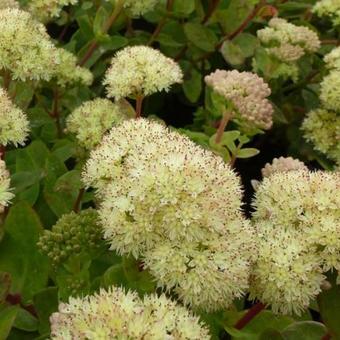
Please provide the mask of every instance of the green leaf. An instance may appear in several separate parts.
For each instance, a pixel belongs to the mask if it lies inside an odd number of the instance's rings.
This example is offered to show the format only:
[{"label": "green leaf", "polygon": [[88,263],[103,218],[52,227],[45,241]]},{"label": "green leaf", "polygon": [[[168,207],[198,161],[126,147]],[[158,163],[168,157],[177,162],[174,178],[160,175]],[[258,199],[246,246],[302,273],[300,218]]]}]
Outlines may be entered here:
[{"label": "green leaf", "polygon": [[18,311],[14,324],[14,327],[18,329],[26,331],[31,332],[38,330],[38,320],[30,313],[24,309],[20,308]]},{"label": "green leaf", "polygon": [[242,50],[238,45],[231,41],[225,41],[222,46],[220,50],[223,56],[226,61],[227,62],[232,65],[240,65],[245,62],[245,58]]},{"label": "green leaf", "polygon": [[53,312],[57,311],[58,305],[58,289],[55,287],[50,287],[40,291],[34,295],[33,300],[34,306],[38,316],[39,322],[39,333],[42,334],[49,333],[50,329],[49,318]]},{"label": "green leaf", "polygon": [[77,17],[77,19],[76,20],[80,28],[80,29],[86,38],[86,39],[91,40],[94,38],[93,29],[88,15],[82,15],[84,16]]},{"label": "green leaf", "polygon": [[340,285],[335,284],[334,282],[331,289],[322,291],[318,298],[318,302],[322,319],[324,323],[330,331],[332,335],[333,335],[335,339],[340,338],[340,321],[339,323],[340,317]]},{"label": "green leaf", "polygon": [[186,35],[188,40],[194,44],[192,45],[194,45],[204,51],[208,52],[212,52],[215,50],[215,46],[217,43],[217,38],[214,32],[208,28],[203,25],[197,23],[189,22],[184,25],[184,31]]},{"label": "green leaf", "polygon": [[199,98],[202,91],[202,76],[200,72],[199,72],[195,69],[191,69],[190,75],[189,79],[186,79],[183,84],[183,90],[186,96],[189,100],[190,102],[195,103]]},{"label": "green leaf", "polygon": [[10,306],[0,311],[0,339],[6,340],[8,336],[15,320],[18,312],[18,307],[16,306]]},{"label": "green leaf", "polygon": [[39,252],[36,244],[38,240],[42,227],[38,216],[32,208],[26,202],[21,202],[12,206],[6,219],[5,226],[5,235],[0,248],[0,270],[11,273],[12,283],[11,291],[17,293],[21,293],[22,297],[24,301],[30,300],[34,293],[41,289],[46,285],[48,277],[48,263],[46,258]]},{"label": "green leaf", "polygon": [[108,35],[103,35],[99,40],[99,41],[104,48],[109,51],[112,51],[117,50],[126,46],[127,44],[128,46],[128,39],[120,35],[116,35],[112,36]]},{"label": "green leaf", "polygon": [[258,149],[252,148],[243,148],[237,152],[237,158],[248,158],[258,155],[260,151]]},{"label": "green leaf", "polygon": [[236,37],[233,41],[240,49],[244,58],[247,58],[253,56],[257,47],[259,46],[259,42],[256,36],[253,35],[248,33],[242,33]]},{"label": "green leaf", "polygon": [[186,17],[188,16],[194,11],[195,7],[195,0],[184,0],[186,1],[180,0],[174,0],[173,7],[173,12],[175,16],[180,17]]},{"label": "green leaf", "polygon": [[310,321],[303,321],[301,322],[296,322],[290,325],[282,331],[282,335],[285,340],[298,340],[302,339],[307,340],[320,340],[325,334],[326,336],[327,331],[326,327],[322,324],[318,322]]},{"label": "green leaf", "polygon": [[106,22],[110,15],[108,11],[102,6],[97,10],[93,25],[93,30],[94,34],[96,37],[101,35],[103,33],[102,30]]}]

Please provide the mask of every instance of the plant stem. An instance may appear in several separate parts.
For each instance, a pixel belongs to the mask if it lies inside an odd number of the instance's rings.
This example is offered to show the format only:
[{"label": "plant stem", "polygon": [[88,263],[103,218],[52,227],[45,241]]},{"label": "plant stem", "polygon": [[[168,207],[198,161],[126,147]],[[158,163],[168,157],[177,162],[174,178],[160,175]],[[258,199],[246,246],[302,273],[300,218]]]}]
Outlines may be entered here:
[{"label": "plant stem", "polygon": [[24,309],[29,312],[29,313],[35,317],[37,317],[37,313],[33,305],[23,305],[22,302],[21,295],[19,294],[8,294],[6,297],[6,302],[12,305],[20,305],[20,307]]},{"label": "plant stem", "polygon": [[160,33],[170,15],[173,7],[174,0],[167,0],[166,10],[166,14],[165,15],[159,22],[156,28],[152,34],[148,42],[148,45],[150,45],[153,43]]},{"label": "plant stem", "polygon": [[145,96],[139,95],[136,98],[136,111],[135,109],[136,113],[135,118],[137,119],[141,117],[142,111],[142,105],[144,97]]},{"label": "plant stem", "polygon": [[254,318],[263,310],[265,309],[265,305],[260,302],[251,307],[247,312],[233,327],[239,330],[243,328]]},{"label": "plant stem", "polygon": [[11,76],[9,71],[4,70],[3,75],[3,85],[4,89],[8,92],[10,86],[11,80]]},{"label": "plant stem", "polygon": [[330,340],[332,337],[330,333],[328,333],[324,335],[321,340]]},{"label": "plant stem", "polygon": [[82,187],[79,191],[78,195],[73,208],[73,211],[77,213],[80,211],[81,207],[81,201],[85,192],[85,189],[83,188]]},{"label": "plant stem", "polygon": [[[119,16],[123,8],[124,1],[120,0],[116,3],[116,5],[111,15],[105,23],[102,29],[102,33],[105,34],[107,33],[113,24]],[[84,66],[84,65],[91,57],[98,46],[98,44],[94,39],[90,45],[88,49],[81,60],[79,61],[78,65],[80,66]]]},{"label": "plant stem", "polygon": [[217,8],[220,2],[220,0],[213,0],[209,3],[209,7],[207,12],[204,17],[202,21],[202,24],[206,24],[209,20]]},{"label": "plant stem", "polygon": [[58,88],[56,88],[54,89],[53,100],[53,107],[52,111],[50,115],[55,119],[58,134],[58,138],[62,136],[62,129],[60,120],[59,105],[60,94],[59,93]]},{"label": "plant stem", "polygon": [[4,145],[0,145],[0,159],[4,160],[5,156],[6,149]]},{"label": "plant stem", "polygon": [[221,142],[223,135],[225,129],[231,117],[231,115],[229,111],[226,111],[223,115],[222,121],[221,119],[216,135],[215,142],[217,144],[219,144]]}]

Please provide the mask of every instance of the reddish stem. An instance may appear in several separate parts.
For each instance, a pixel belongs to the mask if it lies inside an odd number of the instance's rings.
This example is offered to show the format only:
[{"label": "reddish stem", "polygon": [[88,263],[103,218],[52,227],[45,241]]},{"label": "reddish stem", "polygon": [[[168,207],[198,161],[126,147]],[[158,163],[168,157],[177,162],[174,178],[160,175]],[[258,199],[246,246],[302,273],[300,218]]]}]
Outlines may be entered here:
[{"label": "reddish stem", "polygon": [[209,3],[209,7],[207,12],[204,17],[202,21],[202,24],[206,24],[209,20],[217,8],[220,2],[220,0],[213,0]]},{"label": "reddish stem", "polygon": [[230,114],[229,112],[225,112],[221,121],[220,122],[216,136],[215,141],[216,144],[219,144],[221,142],[223,135],[224,132],[229,120],[231,115]]},{"label": "reddish stem", "polygon": [[97,49],[98,45],[99,44],[95,41],[93,41],[90,45],[87,51],[81,60],[80,59],[79,66],[84,66],[85,64],[90,58],[93,54],[96,49]]},{"label": "reddish stem", "polygon": [[142,113],[142,105],[144,97],[140,95],[136,97],[136,114],[135,118],[137,119],[141,117]]},{"label": "reddish stem", "polygon": [[11,81],[11,77],[9,71],[4,71],[3,78],[3,86],[6,91],[8,91],[10,86]]},{"label": "reddish stem", "polygon": [[330,340],[332,337],[330,333],[328,333],[322,337],[322,340]]},{"label": "reddish stem", "polygon": [[2,145],[0,145],[0,159],[4,160],[5,157],[6,147]]},{"label": "reddish stem", "polygon": [[85,192],[85,189],[83,188],[82,187],[79,191],[78,195],[73,208],[73,211],[77,213],[80,211],[81,207],[81,201]]},{"label": "reddish stem", "polygon": [[56,88],[54,89],[53,102],[53,107],[52,111],[50,115],[55,119],[58,134],[58,138],[62,136],[62,129],[60,120],[59,105],[60,94],[59,93],[58,88]]},{"label": "reddish stem", "polygon": [[233,327],[239,330],[243,328],[252,320],[263,310],[265,309],[265,305],[260,302],[251,307],[247,312]]}]

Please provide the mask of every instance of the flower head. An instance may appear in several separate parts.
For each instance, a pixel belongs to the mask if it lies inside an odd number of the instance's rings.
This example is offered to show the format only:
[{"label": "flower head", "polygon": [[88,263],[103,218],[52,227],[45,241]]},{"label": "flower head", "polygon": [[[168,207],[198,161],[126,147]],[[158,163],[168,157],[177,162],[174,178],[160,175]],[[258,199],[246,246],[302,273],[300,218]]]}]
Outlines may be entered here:
[{"label": "flower head", "polygon": [[161,1],[159,0],[137,0],[139,1],[133,0],[124,0],[124,7],[133,15],[131,16],[137,17],[142,15],[153,10],[156,5]]},{"label": "flower head", "polygon": [[32,13],[34,17],[35,17],[40,21],[45,23],[51,20],[51,19],[59,17],[64,6],[75,5],[79,0],[30,0],[28,4],[28,11]]},{"label": "flower head", "polygon": [[42,252],[48,256],[54,266],[66,261],[69,257],[83,253],[97,252],[103,244],[102,239],[101,231],[97,224],[98,215],[95,209],[86,209],[77,214],[73,212],[63,215],[52,228],[51,230],[45,230],[43,234],[40,237],[38,245]]},{"label": "flower head", "polygon": [[7,169],[6,170],[6,165],[4,161],[0,159],[0,213],[4,212],[5,207],[9,205],[10,201],[14,196],[15,195],[11,192],[10,185],[10,175]]},{"label": "flower head", "polygon": [[14,104],[12,102],[5,91],[0,88],[0,144],[5,146],[11,143],[16,146],[24,143],[28,136],[29,130],[29,123],[27,118],[25,114]]},{"label": "flower head", "polygon": [[326,109],[333,110],[339,112],[340,112],[340,104],[339,100],[340,96],[340,70],[336,69],[334,69],[325,77],[324,78],[320,85],[321,87],[320,98],[323,104]]},{"label": "flower head", "polygon": [[258,247],[259,251],[257,260],[253,268],[250,281],[250,298],[260,300],[262,303],[270,305],[274,313],[291,314],[300,314],[318,294],[321,290],[320,287],[326,276],[322,275],[321,260],[313,250],[313,248],[306,247],[304,243],[303,233],[290,230],[274,229],[267,223],[262,222],[257,224],[258,240]]},{"label": "flower head", "polygon": [[[321,273],[330,269],[340,270],[340,198],[338,194],[340,187],[340,172],[312,172],[301,170],[286,172],[278,172],[264,179],[257,189],[254,204],[256,210],[253,215],[253,220],[260,236],[268,246],[268,252],[264,253],[265,245],[259,247],[260,256],[269,273],[274,271],[270,266],[275,262],[272,258],[277,256],[279,260],[285,256],[289,256],[290,260],[296,262],[299,257],[302,262],[304,257],[308,258],[307,262],[299,268],[300,281],[296,275],[296,280],[289,285],[286,281],[282,299],[291,304],[285,306],[282,301],[282,306],[278,308],[284,311],[292,310],[294,303],[302,308],[307,306],[309,299],[318,293],[317,282],[322,280]],[[265,299],[266,289],[269,285],[263,285],[264,280],[269,280],[264,267],[258,275],[263,275],[262,283],[256,284],[256,296],[262,297],[266,303],[276,302],[272,291]],[[285,288],[292,287],[304,281],[314,285],[311,291],[305,296],[304,303],[292,292],[288,292]],[[271,280],[276,287],[280,286],[283,278],[270,274]],[[285,254],[289,245],[298,252],[284,255],[279,255],[279,248]],[[313,280],[306,277],[308,267],[312,270],[311,275],[316,275]],[[306,289],[312,287],[306,283]],[[295,242],[288,241],[287,237]],[[283,240],[278,236],[283,235]],[[283,273],[287,272],[286,268]],[[277,246],[277,250],[273,246]]]},{"label": "flower head", "polygon": [[57,81],[59,85],[63,87],[75,84],[80,83],[87,86],[91,85],[93,80],[93,76],[91,72],[87,68],[81,67],[77,65],[77,59],[75,55],[68,51],[62,48],[57,48],[56,52],[59,61],[55,71],[54,77]]},{"label": "flower head", "polygon": [[221,95],[231,102],[234,108],[241,119],[246,121],[248,124],[265,129],[269,129],[272,125],[272,117],[273,109],[271,104],[267,98],[271,93],[270,89],[263,79],[251,72],[240,72],[236,70],[229,71],[221,70],[216,70],[215,72],[205,77],[205,81],[213,90]]},{"label": "flower head", "polygon": [[159,297],[155,295],[145,296],[142,301],[135,292],[126,292],[120,288],[112,287],[106,291],[102,290],[94,295],[81,298],[70,298],[68,305],[63,303],[59,305],[59,311],[53,314],[50,319],[51,323],[51,337],[53,340],[80,339],[131,339],[174,339],[183,340],[187,339],[198,340],[210,338],[207,328],[202,324],[198,318],[193,315],[183,307],[178,305],[163,295]]},{"label": "flower head", "polygon": [[331,70],[331,69],[335,69],[340,70],[340,46],[335,48],[331,51],[331,52],[326,55],[325,54],[324,60],[326,64],[326,67]]},{"label": "flower head", "polygon": [[182,82],[182,72],[178,64],[171,59],[166,57],[160,52],[152,48],[145,46],[135,46],[131,47],[127,47],[117,53],[113,59],[111,66],[108,70],[104,82],[109,97],[115,97],[117,100],[123,97],[146,96],[162,90],[168,91],[172,84]]},{"label": "flower head", "polygon": [[4,69],[10,71],[13,78],[24,81],[28,79],[35,80],[43,79],[48,80],[51,78],[59,61],[56,53],[56,49],[52,43],[46,31],[44,25],[34,20],[29,13],[16,9],[11,8],[9,9],[0,10],[0,69]]},{"label": "flower head", "polygon": [[234,299],[242,296],[248,287],[249,275],[255,252],[252,229],[245,221],[234,221],[232,225],[228,226],[226,235],[220,236],[209,235],[207,239],[201,242],[163,242],[158,244],[152,249],[146,252],[143,258],[145,265],[156,279],[159,286],[169,290],[173,289],[174,291],[184,303],[192,308],[209,312],[230,307]]},{"label": "flower head", "polygon": [[315,4],[313,8],[313,12],[317,14],[320,17],[329,17],[335,26],[340,25],[340,2],[337,0],[320,0]]},{"label": "flower head", "polygon": [[261,42],[265,47],[268,53],[274,56],[281,61],[285,63],[295,62],[307,53],[316,52],[320,46],[320,41],[316,33],[304,26],[297,26],[288,22],[284,19],[280,18],[274,18],[269,21],[268,27],[257,31],[257,35]]},{"label": "flower head", "polygon": [[0,10],[8,8],[19,8],[19,3],[15,0],[0,0]]},{"label": "flower head", "polygon": [[297,170],[308,170],[308,169],[304,163],[298,160],[291,157],[282,157],[278,158],[274,158],[271,164],[270,163],[266,163],[266,165],[261,170],[263,178],[264,177],[268,177],[277,172],[283,172]]},{"label": "flower head", "polygon": [[302,125],[302,129],[304,132],[304,136],[307,140],[313,144],[315,149],[320,152],[325,154],[329,158],[334,160],[340,162],[340,116],[333,111],[329,111],[325,109],[315,109],[317,110],[310,111],[304,120]]},{"label": "flower head", "polygon": [[87,101],[73,111],[67,118],[67,130],[76,135],[77,140],[80,145],[89,150],[93,149],[101,141],[104,134],[116,124],[122,121],[124,118],[119,109],[118,106],[107,99],[98,98],[91,101]]}]

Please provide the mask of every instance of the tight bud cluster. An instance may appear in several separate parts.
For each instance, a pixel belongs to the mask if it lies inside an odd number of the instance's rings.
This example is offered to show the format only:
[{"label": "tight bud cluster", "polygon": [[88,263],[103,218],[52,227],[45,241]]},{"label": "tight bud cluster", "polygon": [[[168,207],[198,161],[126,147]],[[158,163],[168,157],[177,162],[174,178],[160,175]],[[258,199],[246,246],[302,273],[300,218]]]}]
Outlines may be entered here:
[{"label": "tight bud cluster", "polygon": [[4,212],[5,208],[9,205],[10,201],[14,196],[15,195],[11,192],[10,185],[10,175],[6,167],[6,165],[4,161],[0,159],[0,214]]}]

